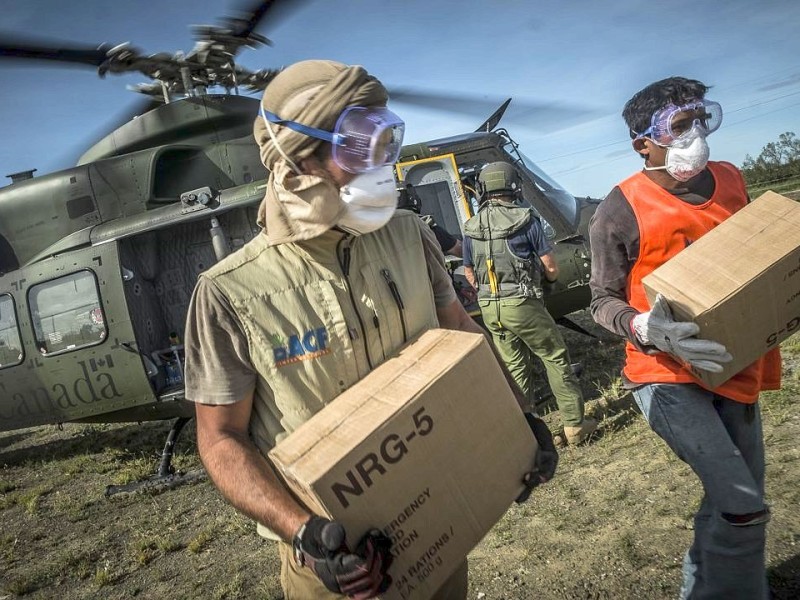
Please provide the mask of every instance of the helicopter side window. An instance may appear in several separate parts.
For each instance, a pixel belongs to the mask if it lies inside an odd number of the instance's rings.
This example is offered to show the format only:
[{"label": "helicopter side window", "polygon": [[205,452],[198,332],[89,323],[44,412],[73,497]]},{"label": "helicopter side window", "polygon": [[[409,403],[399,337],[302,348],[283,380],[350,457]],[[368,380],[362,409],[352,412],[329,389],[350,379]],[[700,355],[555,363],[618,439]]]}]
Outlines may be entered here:
[{"label": "helicopter side window", "polygon": [[101,343],[105,340],[107,333],[96,277],[91,271],[84,270],[32,286],[27,294],[37,349],[42,355],[47,356]]},{"label": "helicopter side window", "polygon": [[17,365],[22,362],[24,356],[13,297],[8,294],[2,294],[0,297],[0,369]]}]

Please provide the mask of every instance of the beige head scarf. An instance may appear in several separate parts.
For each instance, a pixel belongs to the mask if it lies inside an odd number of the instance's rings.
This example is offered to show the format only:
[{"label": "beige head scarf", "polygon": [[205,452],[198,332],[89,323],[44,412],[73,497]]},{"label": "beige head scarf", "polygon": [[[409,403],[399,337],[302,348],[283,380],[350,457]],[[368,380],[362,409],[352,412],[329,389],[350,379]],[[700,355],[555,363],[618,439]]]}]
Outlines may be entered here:
[{"label": "beige head scarf", "polygon": [[[264,228],[271,245],[313,238],[334,226],[344,211],[344,206],[339,199],[339,190],[334,182],[317,176],[296,174],[285,157],[295,163],[313,154],[322,141],[292,130],[287,127],[270,123],[272,134],[267,130],[267,125],[259,114],[254,125],[254,137],[259,146],[261,159],[270,172],[266,196],[259,209],[258,222]],[[388,96],[382,84],[359,66],[348,66],[334,61],[310,60],[294,64],[280,72],[266,88],[261,101],[263,108],[283,119],[295,121],[311,127],[332,131],[341,112],[348,106],[380,106],[386,103]]]}]

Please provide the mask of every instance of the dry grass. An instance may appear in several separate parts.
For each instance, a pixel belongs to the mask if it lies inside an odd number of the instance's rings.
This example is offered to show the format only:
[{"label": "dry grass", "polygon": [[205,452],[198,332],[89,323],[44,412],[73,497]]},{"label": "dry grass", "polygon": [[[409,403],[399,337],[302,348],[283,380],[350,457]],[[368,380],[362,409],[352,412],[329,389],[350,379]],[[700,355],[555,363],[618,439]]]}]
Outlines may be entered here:
[{"label": "dry grass", "polygon": [[[208,480],[157,495],[141,494],[104,499],[104,486],[147,476],[154,470],[170,424],[148,423],[140,425],[66,425],[62,431],[51,427],[0,433],[0,597],[71,600],[118,598],[187,599],[281,598],[276,547],[259,539],[251,523],[223,501]],[[591,340],[565,331],[574,359],[585,364],[581,380],[590,413],[602,421],[593,444],[563,449],[557,479],[539,489],[525,505],[513,505],[470,556],[471,597],[488,600],[573,599],[663,599],[677,597],[680,558],[691,537],[691,519],[701,493],[694,474],[651,432],[617,377],[623,350],[620,343],[593,326],[586,315],[577,314],[580,323],[600,338]],[[768,559],[775,600],[795,598],[800,594],[800,517],[796,514],[800,499],[800,448],[800,420],[793,410],[800,390],[800,335],[785,343],[785,389],[764,395],[763,406],[768,462],[768,495],[774,512],[768,540]],[[191,423],[179,441],[175,465],[185,470],[199,467]],[[544,416],[555,430],[560,424],[556,410]]]}]

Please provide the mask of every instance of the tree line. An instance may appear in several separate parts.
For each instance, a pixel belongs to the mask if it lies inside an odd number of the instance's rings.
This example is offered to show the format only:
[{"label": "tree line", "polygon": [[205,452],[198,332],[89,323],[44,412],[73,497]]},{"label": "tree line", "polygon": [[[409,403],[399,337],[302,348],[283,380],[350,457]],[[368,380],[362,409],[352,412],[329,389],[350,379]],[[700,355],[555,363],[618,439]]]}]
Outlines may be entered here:
[{"label": "tree line", "polygon": [[768,143],[756,158],[746,155],[741,170],[748,187],[752,187],[768,185],[775,185],[796,178],[800,178],[800,141],[793,132],[784,132],[777,141]]}]

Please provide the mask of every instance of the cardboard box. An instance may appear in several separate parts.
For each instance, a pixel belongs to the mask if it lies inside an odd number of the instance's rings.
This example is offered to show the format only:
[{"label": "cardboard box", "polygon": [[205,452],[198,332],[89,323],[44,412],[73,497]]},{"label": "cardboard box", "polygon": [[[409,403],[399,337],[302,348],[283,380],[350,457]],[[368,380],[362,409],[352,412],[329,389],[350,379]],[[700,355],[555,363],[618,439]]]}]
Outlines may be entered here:
[{"label": "cardboard box", "polygon": [[274,448],[268,455],[282,478],[299,499],[313,511],[339,521],[346,527],[348,543],[355,544],[369,528],[381,528],[393,541],[392,588],[381,598],[425,600],[430,597],[464,560],[468,553],[502,516],[522,489],[522,477],[532,468],[536,442],[484,336],[447,330],[430,330],[333,401]]},{"label": "cardboard box", "polygon": [[800,329],[800,203],[773,192],[767,192],[682,251],[642,280],[651,306],[658,291],[666,297],[676,319],[693,321],[701,327],[698,337],[717,341],[725,345],[734,358],[719,374],[693,370],[695,376],[708,387],[717,387]]}]

